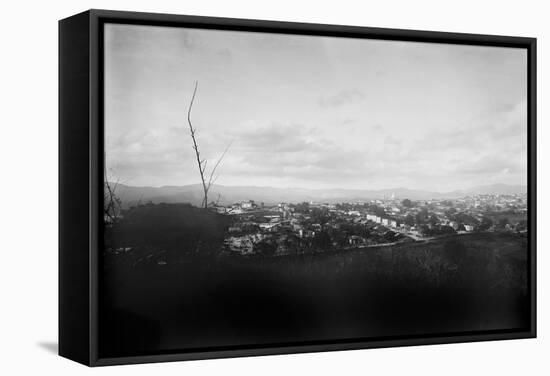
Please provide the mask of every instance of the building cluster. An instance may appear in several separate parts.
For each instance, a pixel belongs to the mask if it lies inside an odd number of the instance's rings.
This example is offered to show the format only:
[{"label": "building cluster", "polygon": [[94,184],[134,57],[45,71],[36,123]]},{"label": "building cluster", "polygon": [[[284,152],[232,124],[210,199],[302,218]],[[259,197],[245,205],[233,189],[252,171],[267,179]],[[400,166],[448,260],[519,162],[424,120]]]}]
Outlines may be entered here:
[{"label": "building cluster", "polygon": [[441,236],[478,232],[527,232],[527,195],[476,195],[456,199],[411,201],[407,199],[390,198],[360,202],[338,203],[324,203],[306,202],[297,204],[281,203],[274,205],[258,204],[251,200],[240,202],[227,207],[219,206],[214,210],[232,216],[232,224],[228,229],[224,248],[229,252],[244,254],[254,254],[261,253],[275,255],[391,245],[397,243],[409,241],[425,241]]}]

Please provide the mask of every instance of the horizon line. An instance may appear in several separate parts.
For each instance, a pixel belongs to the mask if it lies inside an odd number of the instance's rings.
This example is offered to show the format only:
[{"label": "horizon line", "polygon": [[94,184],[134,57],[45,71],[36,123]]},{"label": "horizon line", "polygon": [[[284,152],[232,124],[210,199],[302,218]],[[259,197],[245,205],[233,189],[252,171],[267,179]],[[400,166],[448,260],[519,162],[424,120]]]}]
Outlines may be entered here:
[{"label": "horizon line", "polygon": [[[296,190],[321,191],[333,190],[354,191],[370,191],[374,192],[398,190],[418,191],[430,193],[443,194],[458,192],[463,192],[473,190],[477,188],[498,186],[515,187],[519,187],[527,192],[528,184],[516,184],[494,183],[490,184],[472,186],[468,188],[456,189],[448,191],[441,191],[411,188],[402,187],[382,188],[375,189],[363,188],[344,188],[340,187],[322,188],[308,188],[292,186],[280,187],[265,185],[232,185],[216,184],[211,187],[213,188],[217,187],[236,188],[265,188],[289,190],[295,189]],[[197,183],[178,185],[162,185],[158,186],[150,185],[127,185],[129,184],[111,182],[107,181],[106,183],[115,184],[133,188],[151,188],[155,189],[164,188],[181,188],[193,186],[201,186],[201,182]]]}]

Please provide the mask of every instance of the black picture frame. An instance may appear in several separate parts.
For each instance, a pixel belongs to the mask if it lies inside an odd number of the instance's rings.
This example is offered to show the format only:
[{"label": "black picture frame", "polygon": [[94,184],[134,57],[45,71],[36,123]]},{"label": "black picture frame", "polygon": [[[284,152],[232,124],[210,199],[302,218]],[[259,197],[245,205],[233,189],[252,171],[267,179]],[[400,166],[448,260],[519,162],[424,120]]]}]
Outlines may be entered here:
[{"label": "black picture frame", "polygon": [[[90,366],[249,356],[434,344],[528,338],[536,338],[536,39],[532,38],[344,26],[146,13],[99,10],[90,10],[59,21],[59,355]],[[422,42],[522,48],[527,50],[528,62],[528,246],[528,285],[530,301],[530,326],[526,330],[456,333],[433,336],[404,336],[397,338],[370,338],[294,344],[281,343],[267,346],[220,347],[197,351],[157,354],[138,354],[128,357],[98,358],[98,264],[102,235],[103,171],[103,94],[102,90],[103,72],[102,27],[107,22],[144,25],[155,25],[292,34]]]}]

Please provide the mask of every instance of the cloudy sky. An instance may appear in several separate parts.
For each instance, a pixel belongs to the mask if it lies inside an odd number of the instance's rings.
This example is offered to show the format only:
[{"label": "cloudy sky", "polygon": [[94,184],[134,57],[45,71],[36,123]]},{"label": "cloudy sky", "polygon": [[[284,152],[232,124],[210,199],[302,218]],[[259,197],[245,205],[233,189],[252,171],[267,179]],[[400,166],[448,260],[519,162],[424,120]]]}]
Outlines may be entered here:
[{"label": "cloudy sky", "polygon": [[447,191],[494,183],[526,184],[527,104],[527,56],[525,50],[518,49],[237,32],[112,24],[105,28],[105,142],[109,175],[130,185],[151,186],[194,184],[200,182],[186,117],[195,81],[199,83],[192,115],[201,152],[211,166],[230,142],[231,146],[219,169],[218,184],[284,187],[377,189],[401,187],[434,191]]}]

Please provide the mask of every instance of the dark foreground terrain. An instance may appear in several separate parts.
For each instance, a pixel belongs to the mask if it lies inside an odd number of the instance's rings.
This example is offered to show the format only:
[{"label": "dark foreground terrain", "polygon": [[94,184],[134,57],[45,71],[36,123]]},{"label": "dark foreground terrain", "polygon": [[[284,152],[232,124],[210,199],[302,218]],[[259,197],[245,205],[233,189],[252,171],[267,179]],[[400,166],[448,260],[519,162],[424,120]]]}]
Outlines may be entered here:
[{"label": "dark foreground terrain", "polygon": [[100,287],[100,356],[105,357],[186,351],[210,347],[264,345],[328,340],[495,330],[508,330],[527,327],[529,323],[529,307],[527,285],[527,239],[519,235],[503,233],[481,233],[452,236],[427,242],[408,243],[385,247],[274,257],[225,255],[215,251],[222,248],[226,217],[189,207],[176,209],[167,206],[162,212],[153,210],[144,218],[127,218],[108,231]]}]

